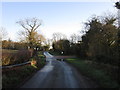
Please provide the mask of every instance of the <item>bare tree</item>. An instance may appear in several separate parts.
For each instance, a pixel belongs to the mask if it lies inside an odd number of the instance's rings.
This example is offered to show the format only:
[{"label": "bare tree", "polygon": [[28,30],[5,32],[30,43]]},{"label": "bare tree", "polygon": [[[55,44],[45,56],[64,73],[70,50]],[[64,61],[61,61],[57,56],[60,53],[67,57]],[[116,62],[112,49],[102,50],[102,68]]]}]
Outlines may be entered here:
[{"label": "bare tree", "polygon": [[48,37],[44,42],[45,45],[47,45],[51,46],[52,44],[52,39],[48,39]]},{"label": "bare tree", "polygon": [[0,30],[0,38],[1,40],[6,39],[8,34],[5,28],[3,27],[1,27]]},{"label": "bare tree", "polygon": [[36,40],[34,39],[36,39],[35,36],[37,32],[37,30],[41,25],[41,23],[42,21],[36,18],[28,18],[30,19],[21,20],[17,22],[23,29],[24,27],[24,31],[21,32],[22,35],[26,37],[24,37],[26,42],[27,40],[31,49],[32,47],[33,49],[34,44]]},{"label": "bare tree", "polygon": [[40,20],[36,18],[31,18],[33,19],[27,19],[18,21],[17,23],[21,25],[26,31],[27,29],[27,33],[28,32],[31,33],[29,32],[34,32],[38,29],[41,24],[41,20]]},{"label": "bare tree", "polygon": [[42,43],[46,40],[44,36],[41,34],[36,33],[35,35],[36,41],[36,42],[41,44]]},{"label": "bare tree", "polygon": [[28,41],[26,37],[27,37],[27,33],[26,32],[21,30],[21,31],[18,32],[17,35],[18,33],[18,38],[20,42],[23,42],[28,43]]},{"label": "bare tree", "polygon": [[72,34],[70,37],[70,42],[75,43],[76,43],[81,40],[81,37],[80,36],[76,34]]},{"label": "bare tree", "polygon": [[73,43],[76,43],[77,41],[77,35],[76,34],[72,34],[70,37],[70,41]]},{"label": "bare tree", "polygon": [[55,42],[62,39],[66,39],[67,38],[66,35],[58,32],[57,33],[53,33],[53,42]]}]

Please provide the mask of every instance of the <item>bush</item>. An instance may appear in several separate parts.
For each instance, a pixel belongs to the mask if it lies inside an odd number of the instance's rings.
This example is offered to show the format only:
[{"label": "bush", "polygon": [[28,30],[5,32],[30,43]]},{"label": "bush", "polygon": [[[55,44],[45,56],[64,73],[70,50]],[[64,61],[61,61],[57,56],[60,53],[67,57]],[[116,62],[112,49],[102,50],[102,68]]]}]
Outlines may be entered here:
[{"label": "bush", "polygon": [[95,58],[95,61],[99,63],[110,64],[114,66],[117,66],[115,65],[119,66],[118,65],[117,60],[113,57],[105,55],[97,55],[93,58]]},{"label": "bush", "polygon": [[8,71],[2,73],[2,82],[3,88],[13,88],[14,86],[14,88],[22,82],[20,81],[24,81],[22,80],[27,79],[25,78],[29,76],[35,71],[37,70],[31,66],[24,66],[19,68],[13,69],[12,69]]},{"label": "bush", "polygon": [[10,52],[4,51],[3,50],[2,57],[2,65],[9,65],[22,63],[27,61],[32,57],[33,51],[29,50],[21,50],[14,52],[14,50],[7,50]]}]

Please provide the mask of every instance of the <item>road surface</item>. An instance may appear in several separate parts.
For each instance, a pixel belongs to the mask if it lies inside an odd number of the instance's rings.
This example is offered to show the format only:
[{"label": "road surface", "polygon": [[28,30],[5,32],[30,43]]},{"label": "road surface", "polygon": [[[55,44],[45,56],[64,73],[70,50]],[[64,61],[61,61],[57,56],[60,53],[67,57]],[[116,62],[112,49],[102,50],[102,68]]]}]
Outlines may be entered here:
[{"label": "road surface", "polygon": [[91,81],[90,83],[89,80],[86,79],[81,75],[80,74],[77,70],[74,70],[76,69],[65,62],[63,61],[59,61],[54,58],[54,56],[53,56],[47,52],[44,52],[44,54],[46,57],[47,64],[40,70],[29,80],[20,88],[90,88],[90,87],[94,88],[94,84],[93,86]]}]

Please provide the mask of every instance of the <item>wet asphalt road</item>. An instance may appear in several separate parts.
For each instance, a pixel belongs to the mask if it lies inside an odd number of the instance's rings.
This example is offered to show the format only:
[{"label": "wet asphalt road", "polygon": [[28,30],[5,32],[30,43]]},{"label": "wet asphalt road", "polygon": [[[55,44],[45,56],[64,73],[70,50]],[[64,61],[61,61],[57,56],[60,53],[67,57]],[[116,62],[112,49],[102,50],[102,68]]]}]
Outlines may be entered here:
[{"label": "wet asphalt road", "polygon": [[51,55],[47,52],[44,52],[44,54],[46,57],[47,64],[40,70],[29,80],[20,88],[89,88],[92,86],[87,82],[86,82],[84,78],[77,72],[77,70],[65,62],[63,61],[59,61],[54,58],[55,57]]}]

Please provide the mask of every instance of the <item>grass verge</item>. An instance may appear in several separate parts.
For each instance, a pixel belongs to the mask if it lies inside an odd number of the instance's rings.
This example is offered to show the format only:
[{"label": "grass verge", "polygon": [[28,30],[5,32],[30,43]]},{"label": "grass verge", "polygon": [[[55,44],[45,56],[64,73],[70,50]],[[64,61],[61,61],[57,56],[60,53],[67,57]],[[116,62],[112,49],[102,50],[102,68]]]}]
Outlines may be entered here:
[{"label": "grass verge", "polygon": [[102,88],[119,88],[120,87],[116,80],[114,80],[108,75],[107,75],[105,71],[100,69],[95,68],[93,65],[88,63],[89,62],[85,60],[81,60],[78,58],[74,59],[66,59],[66,63],[67,62],[71,64],[77,68],[82,74],[88,77],[89,77],[97,82],[98,82],[99,86]]},{"label": "grass verge", "polygon": [[5,71],[3,69],[2,74],[2,88],[15,88],[19,86],[20,84],[24,82],[26,78],[31,77],[31,75],[32,75],[39,70],[45,65],[45,55],[44,57],[43,52],[38,52],[38,54],[31,59],[33,59],[37,62],[36,65],[37,68],[36,68],[31,65],[27,65],[12,69]]}]

